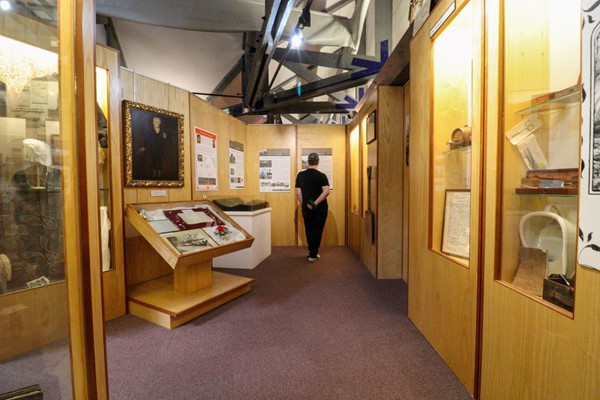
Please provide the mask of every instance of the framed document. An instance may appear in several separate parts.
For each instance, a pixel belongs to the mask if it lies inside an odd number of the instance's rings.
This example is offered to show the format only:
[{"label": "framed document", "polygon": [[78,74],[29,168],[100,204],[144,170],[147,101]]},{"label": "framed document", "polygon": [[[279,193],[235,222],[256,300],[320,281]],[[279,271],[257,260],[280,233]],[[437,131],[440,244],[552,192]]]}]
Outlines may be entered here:
[{"label": "framed document", "polygon": [[369,116],[367,119],[366,136],[366,144],[369,144],[376,140],[377,134],[376,112],[377,111],[373,111]]},{"label": "framed document", "polygon": [[446,190],[445,197],[444,215],[442,235],[441,251],[446,254],[466,259],[469,259],[470,219],[470,191],[466,190]]}]

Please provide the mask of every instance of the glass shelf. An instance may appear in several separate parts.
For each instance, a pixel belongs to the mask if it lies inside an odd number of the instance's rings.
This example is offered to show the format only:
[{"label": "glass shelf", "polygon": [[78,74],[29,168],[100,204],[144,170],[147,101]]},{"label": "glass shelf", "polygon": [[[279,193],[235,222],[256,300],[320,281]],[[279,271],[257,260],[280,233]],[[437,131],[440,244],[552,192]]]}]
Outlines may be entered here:
[{"label": "glass shelf", "polygon": [[546,112],[568,108],[576,106],[580,104],[580,90],[576,90],[560,96],[558,96],[553,98],[527,107],[516,112],[516,114],[521,115],[529,114],[535,112]]},{"label": "glass shelf", "polygon": [[471,151],[471,147],[470,145],[468,146],[459,147],[452,149],[447,150],[442,154],[449,154],[458,153],[469,152]]},{"label": "glass shelf", "polygon": [[566,194],[546,193],[514,193],[514,196],[521,197],[529,197],[529,196],[533,197],[540,196],[551,197],[572,198],[577,198],[577,193],[573,194]]}]

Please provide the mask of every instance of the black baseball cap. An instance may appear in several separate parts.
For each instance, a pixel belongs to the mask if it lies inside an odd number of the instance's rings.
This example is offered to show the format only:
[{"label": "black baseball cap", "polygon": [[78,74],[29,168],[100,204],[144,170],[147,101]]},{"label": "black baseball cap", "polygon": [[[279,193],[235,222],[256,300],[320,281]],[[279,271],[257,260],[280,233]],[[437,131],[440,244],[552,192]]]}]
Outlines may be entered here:
[{"label": "black baseball cap", "polygon": [[313,152],[314,153],[310,153],[308,157],[308,164],[310,165],[314,165],[318,164],[319,160],[319,156],[318,154]]}]

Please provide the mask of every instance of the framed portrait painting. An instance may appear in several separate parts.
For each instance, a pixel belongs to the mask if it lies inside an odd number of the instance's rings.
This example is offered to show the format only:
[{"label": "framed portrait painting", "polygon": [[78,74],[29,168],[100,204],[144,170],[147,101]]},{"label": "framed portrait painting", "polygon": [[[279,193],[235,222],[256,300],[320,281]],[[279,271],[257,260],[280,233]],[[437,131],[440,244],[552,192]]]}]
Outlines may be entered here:
[{"label": "framed portrait painting", "polygon": [[184,187],[184,136],[183,115],[154,107],[130,101],[123,100],[123,125],[125,164],[125,187]]}]

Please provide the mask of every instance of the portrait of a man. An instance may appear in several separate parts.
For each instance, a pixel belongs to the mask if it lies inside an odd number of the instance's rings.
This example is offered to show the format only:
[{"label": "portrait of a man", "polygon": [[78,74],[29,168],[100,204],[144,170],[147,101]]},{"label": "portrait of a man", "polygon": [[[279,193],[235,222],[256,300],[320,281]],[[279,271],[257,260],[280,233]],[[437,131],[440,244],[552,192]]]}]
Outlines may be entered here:
[{"label": "portrait of a man", "polygon": [[160,187],[165,186],[183,186],[183,124],[183,116],[172,112],[124,100],[124,128],[126,157],[125,163],[126,171],[126,186]]}]

